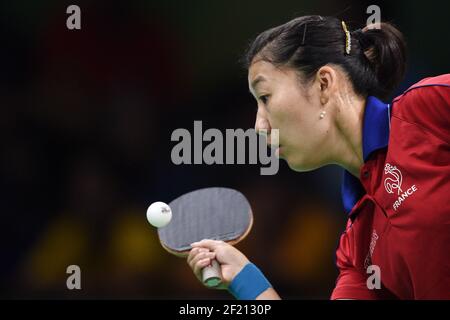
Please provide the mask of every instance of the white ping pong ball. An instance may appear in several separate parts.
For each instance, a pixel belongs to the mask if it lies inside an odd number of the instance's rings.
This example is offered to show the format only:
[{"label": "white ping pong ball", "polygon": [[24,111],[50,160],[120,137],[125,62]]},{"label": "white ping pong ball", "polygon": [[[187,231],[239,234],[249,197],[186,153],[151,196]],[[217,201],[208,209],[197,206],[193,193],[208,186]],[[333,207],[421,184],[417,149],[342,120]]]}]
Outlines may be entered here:
[{"label": "white ping pong ball", "polygon": [[150,224],[158,228],[164,227],[165,226],[171,221],[172,215],[172,211],[171,209],[166,203],[162,202],[155,202],[151,204],[147,210],[147,219]]}]

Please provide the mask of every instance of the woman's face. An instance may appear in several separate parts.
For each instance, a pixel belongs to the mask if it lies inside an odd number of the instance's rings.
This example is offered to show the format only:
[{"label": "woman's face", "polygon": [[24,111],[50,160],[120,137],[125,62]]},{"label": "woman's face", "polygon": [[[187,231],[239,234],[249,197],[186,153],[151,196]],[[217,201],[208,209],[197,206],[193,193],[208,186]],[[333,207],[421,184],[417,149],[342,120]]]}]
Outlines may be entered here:
[{"label": "woman's face", "polygon": [[329,117],[325,116],[321,120],[320,113],[327,110],[320,101],[321,84],[315,80],[305,87],[300,83],[298,75],[294,70],[287,68],[278,68],[269,62],[260,60],[253,63],[249,69],[248,79],[251,92],[257,100],[257,112],[255,124],[255,130],[267,129],[270,133],[270,129],[279,129],[279,157],[285,159],[293,170],[300,171],[307,171],[315,169],[328,163],[327,156],[326,138],[329,132]]}]

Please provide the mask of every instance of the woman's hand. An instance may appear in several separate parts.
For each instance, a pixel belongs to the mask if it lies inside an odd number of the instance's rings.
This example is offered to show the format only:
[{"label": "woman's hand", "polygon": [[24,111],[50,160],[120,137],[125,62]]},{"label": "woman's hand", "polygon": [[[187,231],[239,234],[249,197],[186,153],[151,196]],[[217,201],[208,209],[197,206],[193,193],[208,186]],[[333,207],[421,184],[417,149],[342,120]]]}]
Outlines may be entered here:
[{"label": "woman's hand", "polygon": [[249,261],[246,256],[234,247],[222,241],[210,240],[203,240],[190,245],[194,248],[190,252],[187,261],[197,278],[202,282],[201,270],[210,264],[212,259],[216,259],[219,263],[221,267],[222,278],[223,282],[217,289],[226,289],[234,278],[243,268]]}]

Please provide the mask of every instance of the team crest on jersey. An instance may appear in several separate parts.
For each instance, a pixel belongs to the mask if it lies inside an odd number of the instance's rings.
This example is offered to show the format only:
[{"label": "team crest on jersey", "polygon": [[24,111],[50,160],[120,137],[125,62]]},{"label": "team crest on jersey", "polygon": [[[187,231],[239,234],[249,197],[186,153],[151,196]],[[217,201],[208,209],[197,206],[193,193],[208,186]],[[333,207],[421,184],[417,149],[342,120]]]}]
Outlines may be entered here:
[{"label": "team crest on jersey", "polygon": [[401,171],[397,167],[387,163],[385,165],[384,172],[387,176],[384,181],[384,186],[387,193],[392,194],[396,191],[398,197],[392,206],[395,212],[406,199],[419,189],[415,186],[417,185],[413,185],[405,191],[402,190],[402,186],[403,178]]},{"label": "team crest on jersey", "polygon": [[400,170],[395,166],[393,166],[388,163],[386,163],[384,170],[385,174],[389,176],[384,180],[384,185],[387,192],[391,194],[394,193],[394,190],[397,190],[397,194],[399,194],[403,191],[401,190],[402,180],[402,175]]}]

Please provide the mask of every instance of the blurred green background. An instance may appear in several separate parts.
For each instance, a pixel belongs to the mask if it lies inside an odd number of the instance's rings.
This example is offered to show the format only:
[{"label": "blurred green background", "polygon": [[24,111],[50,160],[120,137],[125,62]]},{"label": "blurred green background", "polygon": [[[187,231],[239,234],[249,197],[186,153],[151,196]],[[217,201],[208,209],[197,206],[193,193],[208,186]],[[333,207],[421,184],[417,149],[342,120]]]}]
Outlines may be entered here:
[{"label": "blurred green background", "polygon": [[[177,128],[193,129],[193,120],[203,120],[203,128],[253,128],[256,104],[248,92],[246,71],[238,63],[247,45],[258,33],[298,16],[310,14],[331,15],[344,19],[352,30],[363,26],[368,16],[365,9],[372,4],[380,6],[382,20],[395,23],[407,38],[409,58],[407,75],[397,94],[422,78],[449,72],[448,1],[279,1],[256,0],[242,1],[3,1],[0,5],[0,131],[2,140],[0,193],[2,197],[0,287],[0,298],[64,298],[229,299],[229,293],[203,288],[183,260],[167,254],[159,245],[156,232],[145,220],[147,206],[154,201],[170,201],[185,192],[208,186],[226,186],[238,189],[249,198],[255,213],[253,232],[237,247],[262,269],[284,299],[328,299],[338,273],[334,264],[334,252],[347,218],[340,201],[341,169],[333,166],[302,174],[291,171],[283,161],[276,176],[260,176],[258,165],[173,166],[170,157],[172,131]],[[82,272],[82,291],[66,289],[66,267],[72,264],[80,265]],[[66,29],[66,9],[71,3],[81,7],[81,31]]]}]

